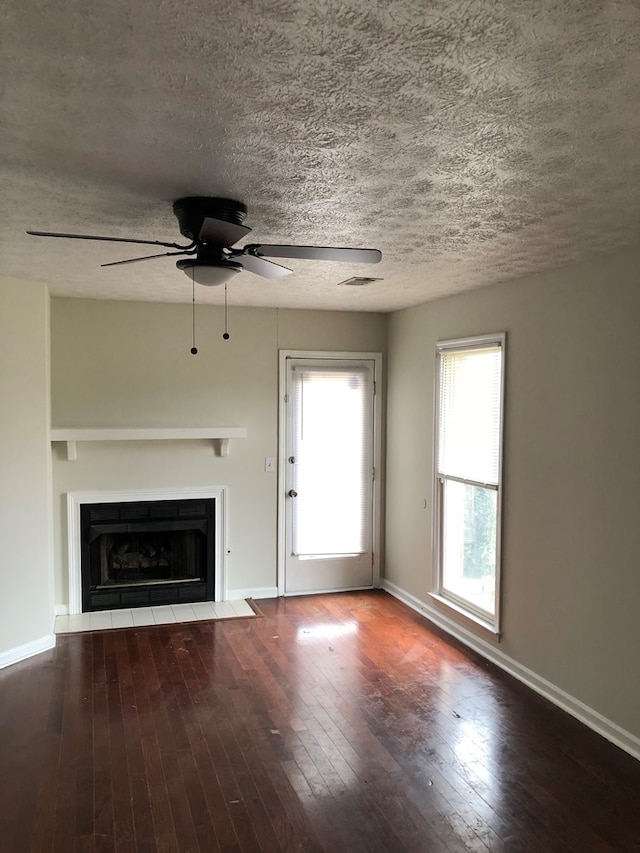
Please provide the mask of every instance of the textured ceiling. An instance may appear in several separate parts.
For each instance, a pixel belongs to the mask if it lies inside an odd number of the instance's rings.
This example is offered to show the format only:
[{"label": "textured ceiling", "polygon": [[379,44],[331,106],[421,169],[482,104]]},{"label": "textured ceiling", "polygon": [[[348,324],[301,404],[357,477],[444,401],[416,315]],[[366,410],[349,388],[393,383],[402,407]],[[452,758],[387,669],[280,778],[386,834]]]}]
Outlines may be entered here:
[{"label": "textured ceiling", "polygon": [[[138,255],[137,247],[27,237],[24,229],[73,231],[174,241],[180,239],[170,202],[183,195],[222,195],[246,202],[252,242],[289,242],[380,247],[384,257],[380,266],[291,262],[296,274],[276,283],[243,272],[230,286],[230,301],[235,304],[385,311],[640,244],[640,1],[538,0],[336,2],[332,0],[231,2],[215,0],[101,0],[100,4],[66,0],[5,0],[0,6],[0,274],[47,281],[54,295],[188,302],[192,288],[171,258],[101,270],[99,263]],[[385,280],[361,288],[336,287],[337,282],[355,275],[381,275]],[[198,299],[215,303],[222,299],[221,288],[199,288]]]}]

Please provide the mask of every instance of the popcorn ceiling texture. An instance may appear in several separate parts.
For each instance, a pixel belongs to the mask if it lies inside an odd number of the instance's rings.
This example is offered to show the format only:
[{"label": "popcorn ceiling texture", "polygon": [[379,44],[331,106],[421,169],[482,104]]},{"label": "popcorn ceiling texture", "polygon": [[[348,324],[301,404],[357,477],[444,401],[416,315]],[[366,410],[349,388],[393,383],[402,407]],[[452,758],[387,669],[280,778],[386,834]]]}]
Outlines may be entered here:
[{"label": "popcorn ceiling texture", "polygon": [[[143,254],[134,246],[38,239],[24,235],[26,227],[176,241],[180,237],[170,203],[183,195],[222,195],[243,200],[249,207],[250,242],[287,242],[378,247],[385,257],[379,266],[291,262],[297,275],[271,282],[243,272],[229,287],[234,304],[385,311],[637,245],[640,241],[640,1],[469,0],[359,2],[260,0],[230,4],[211,0],[105,0],[99,3],[6,0],[0,7],[0,187],[3,203],[0,231],[0,273],[49,282],[53,295],[163,301],[190,301],[192,287],[170,258],[103,270],[99,263]],[[337,283],[356,274],[385,278],[365,288],[338,288]],[[221,288],[198,288],[199,301],[221,303]]]}]

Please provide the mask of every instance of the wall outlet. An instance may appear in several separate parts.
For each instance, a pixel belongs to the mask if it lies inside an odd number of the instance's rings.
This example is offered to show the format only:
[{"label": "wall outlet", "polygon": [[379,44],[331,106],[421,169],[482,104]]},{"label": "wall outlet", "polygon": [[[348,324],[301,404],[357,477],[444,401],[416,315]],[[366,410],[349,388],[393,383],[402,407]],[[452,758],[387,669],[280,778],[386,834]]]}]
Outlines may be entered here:
[{"label": "wall outlet", "polygon": [[276,468],[276,461],[275,457],[265,457],[265,465],[264,470],[268,473],[275,472]]}]

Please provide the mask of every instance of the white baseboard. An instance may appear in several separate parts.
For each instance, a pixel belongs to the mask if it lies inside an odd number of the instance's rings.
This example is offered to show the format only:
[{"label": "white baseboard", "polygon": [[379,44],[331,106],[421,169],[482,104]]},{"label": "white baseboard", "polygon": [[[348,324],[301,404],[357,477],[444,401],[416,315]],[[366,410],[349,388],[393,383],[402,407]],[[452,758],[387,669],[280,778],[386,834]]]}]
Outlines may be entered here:
[{"label": "white baseboard", "polygon": [[61,616],[68,615],[68,606],[64,604],[56,604],[54,607],[55,616]]},{"label": "white baseboard", "polygon": [[236,601],[249,598],[256,599],[262,599],[279,597],[277,587],[262,588],[234,589],[228,589],[226,592],[226,600],[231,601]]},{"label": "white baseboard", "polygon": [[640,738],[622,728],[582,702],[513,659],[500,650],[457,623],[441,612],[387,580],[383,580],[382,588],[440,628],[532,689],[583,723],[596,732],[634,757],[640,760]]},{"label": "white baseboard", "polygon": [[56,636],[51,634],[14,648],[0,654],[0,669],[29,658],[35,655],[54,648],[56,644]]}]

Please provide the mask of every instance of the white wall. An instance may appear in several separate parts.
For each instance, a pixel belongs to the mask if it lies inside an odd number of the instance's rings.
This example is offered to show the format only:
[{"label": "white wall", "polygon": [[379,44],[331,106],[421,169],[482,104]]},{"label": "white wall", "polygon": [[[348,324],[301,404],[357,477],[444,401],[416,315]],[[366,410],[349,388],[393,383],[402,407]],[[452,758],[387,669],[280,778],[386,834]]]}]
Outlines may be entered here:
[{"label": "white wall", "polygon": [[264,473],[264,457],[277,455],[278,393],[278,349],[299,349],[384,351],[386,340],[385,315],[230,308],[230,341],[222,341],[223,310],[206,305],[198,309],[198,356],[191,356],[191,306],[64,299],[53,299],[52,304],[52,426],[242,426],[248,429],[248,438],[231,440],[229,457],[217,457],[210,442],[154,442],[78,444],[78,461],[66,462],[64,445],[55,445],[53,457],[56,603],[67,604],[66,497],[67,491],[151,488],[163,486],[220,485],[229,487],[227,589],[276,592],[277,475]]},{"label": "white wall", "polygon": [[45,285],[0,278],[0,587],[0,663],[9,662],[25,654],[50,645],[53,616],[51,543],[51,498],[49,429],[49,296]]},{"label": "white wall", "polygon": [[386,578],[428,606],[435,581],[432,561],[433,395],[436,340],[507,331],[503,551],[503,634],[500,651],[636,736],[640,736],[640,526],[638,516],[640,489],[639,439],[640,435],[640,252],[629,253],[437,301],[392,315],[389,321]]}]

